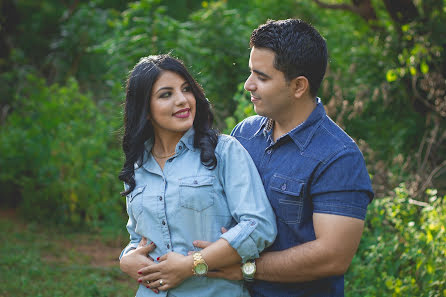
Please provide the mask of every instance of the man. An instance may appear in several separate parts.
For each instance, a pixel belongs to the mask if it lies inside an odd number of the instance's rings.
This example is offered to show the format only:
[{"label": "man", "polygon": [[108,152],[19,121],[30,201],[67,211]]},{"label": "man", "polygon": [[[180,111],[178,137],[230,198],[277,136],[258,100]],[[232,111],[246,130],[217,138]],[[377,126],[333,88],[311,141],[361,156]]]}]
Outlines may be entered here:
[{"label": "man", "polygon": [[[316,94],[326,71],[327,61],[326,42],[315,29],[301,20],[289,19],[278,21],[269,21],[253,31],[250,40],[251,53],[249,61],[250,75],[245,83],[245,89],[251,93],[251,100],[258,115],[244,120],[236,126],[232,133],[250,153],[262,178],[267,194],[277,217],[278,235],[273,245],[255,260],[256,272],[245,272],[245,278],[255,278],[249,283],[252,296],[344,296],[344,274],[348,268],[360,242],[367,206],[373,197],[373,193],[363,157],[354,141],[326,115],[323,105]],[[239,265],[223,271],[210,272],[208,276],[241,279],[242,275]],[[209,243],[197,241],[195,246],[204,247]]]}]

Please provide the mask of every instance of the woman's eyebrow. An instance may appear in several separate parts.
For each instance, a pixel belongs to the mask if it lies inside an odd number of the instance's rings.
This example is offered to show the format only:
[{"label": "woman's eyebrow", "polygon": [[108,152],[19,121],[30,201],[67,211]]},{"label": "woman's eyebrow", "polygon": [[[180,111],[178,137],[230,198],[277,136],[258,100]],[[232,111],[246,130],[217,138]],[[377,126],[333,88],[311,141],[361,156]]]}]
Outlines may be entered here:
[{"label": "woman's eyebrow", "polygon": [[159,89],[154,93],[156,94],[163,90],[171,90],[174,88],[170,87],[163,87]]}]

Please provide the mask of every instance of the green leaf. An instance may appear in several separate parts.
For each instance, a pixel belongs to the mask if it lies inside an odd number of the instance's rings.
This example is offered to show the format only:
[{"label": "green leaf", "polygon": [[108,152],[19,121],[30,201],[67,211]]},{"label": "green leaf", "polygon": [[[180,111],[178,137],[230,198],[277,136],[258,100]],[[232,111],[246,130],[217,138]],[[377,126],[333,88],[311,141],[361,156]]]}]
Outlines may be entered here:
[{"label": "green leaf", "polygon": [[423,74],[427,74],[429,71],[429,67],[425,61],[423,61],[420,66],[421,71]]},{"label": "green leaf", "polygon": [[395,70],[391,69],[392,70],[388,70],[386,74],[386,78],[388,82],[393,82],[397,80],[398,79],[398,75],[397,75]]}]

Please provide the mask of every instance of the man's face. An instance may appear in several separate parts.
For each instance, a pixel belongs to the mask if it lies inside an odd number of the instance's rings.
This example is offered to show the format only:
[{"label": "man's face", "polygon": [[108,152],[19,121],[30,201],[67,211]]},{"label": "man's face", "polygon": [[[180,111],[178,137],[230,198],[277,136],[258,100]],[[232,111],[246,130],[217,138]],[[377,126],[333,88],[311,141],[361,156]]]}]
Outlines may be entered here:
[{"label": "man's face", "polygon": [[247,79],[244,85],[244,88],[251,93],[251,100],[254,105],[255,112],[260,115],[276,120],[282,119],[283,115],[289,113],[293,103],[293,94],[291,86],[287,82],[285,78],[284,73],[278,70],[273,66],[275,54],[272,50],[263,48],[257,48],[253,47],[250,54],[249,65],[251,74]]}]

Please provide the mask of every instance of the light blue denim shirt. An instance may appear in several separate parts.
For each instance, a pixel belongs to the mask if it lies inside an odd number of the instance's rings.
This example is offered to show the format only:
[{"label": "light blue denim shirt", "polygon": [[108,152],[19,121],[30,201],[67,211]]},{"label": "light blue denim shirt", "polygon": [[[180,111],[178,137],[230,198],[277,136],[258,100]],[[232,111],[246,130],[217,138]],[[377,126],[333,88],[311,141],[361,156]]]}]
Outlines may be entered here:
[{"label": "light blue denim shirt", "polygon": [[[226,135],[220,135],[216,149],[217,167],[211,171],[200,162],[200,150],[193,146],[194,131],[192,127],[181,139],[176,147],[176,154],[168,160],[162,170],[151,154],[152,140],[145,142],[146,150],[141,167],[135,166],[135,175],[136,187],[126,198],[128,217],[127,229],[130,234],[130,244],[122,251],[121,256],[137,246],[143,236],[156,244],[156,249],[149,255],[154,259],[171,251],[186,255],[190,251],[196,250],[191,242],[195,240],[215,241],[223,237],[238,253],[243,261],[259,257],[259,253],[273,242],[277,233],[276,220],[255,165],[247,152],[236,139]],[[176,288],[156,294],[141,284],[136,296],[225,296],[249,296],[242,281],[233,281],[194,276],[186,280]],[[227,233],[221,234],[221,226],[228,229]]]}]

